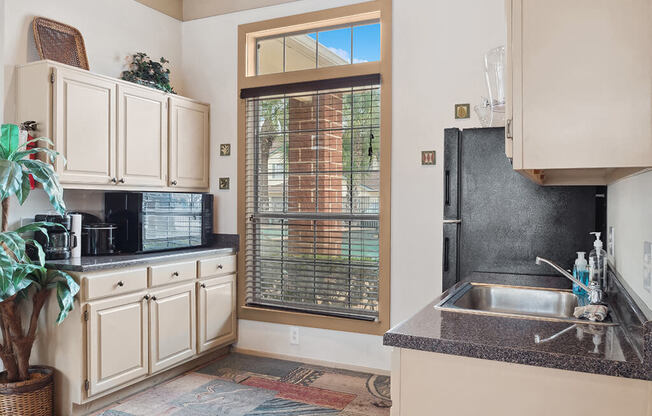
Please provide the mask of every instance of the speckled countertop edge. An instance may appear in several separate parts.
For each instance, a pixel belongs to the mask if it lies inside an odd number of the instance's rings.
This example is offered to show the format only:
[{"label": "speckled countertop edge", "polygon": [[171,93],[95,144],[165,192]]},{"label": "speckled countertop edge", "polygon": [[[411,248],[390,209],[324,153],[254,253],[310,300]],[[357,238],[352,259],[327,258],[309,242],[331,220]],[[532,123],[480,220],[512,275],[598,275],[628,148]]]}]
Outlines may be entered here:
[{"label": "speckled countertop edge", "polygon": [[186,249],[175,251],[161,252],[141,254],[121,254],[102,256],[92,256],[77,258],[66,260],[51,260],[46,262],[47,268],[63,270],[70,272],[88,272],[124,268],[153,263],[179,260],[187,258],[215,255],[228,255],[237,253],[237,249],[233,246],[225,247],[210,246],[197,248]]}]

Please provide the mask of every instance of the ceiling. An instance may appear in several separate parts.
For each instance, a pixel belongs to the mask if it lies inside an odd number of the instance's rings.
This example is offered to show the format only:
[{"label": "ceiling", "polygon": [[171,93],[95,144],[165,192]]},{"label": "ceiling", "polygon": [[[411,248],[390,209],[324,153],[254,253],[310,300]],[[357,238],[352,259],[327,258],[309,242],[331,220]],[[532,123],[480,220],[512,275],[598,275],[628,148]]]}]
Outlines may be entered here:
[{"label": "ceiling", "polygon": [[183,21],[198,19],[206,17],[246,10],[291,2],[296,0],[135,0],[145,5],[177,19]]}]

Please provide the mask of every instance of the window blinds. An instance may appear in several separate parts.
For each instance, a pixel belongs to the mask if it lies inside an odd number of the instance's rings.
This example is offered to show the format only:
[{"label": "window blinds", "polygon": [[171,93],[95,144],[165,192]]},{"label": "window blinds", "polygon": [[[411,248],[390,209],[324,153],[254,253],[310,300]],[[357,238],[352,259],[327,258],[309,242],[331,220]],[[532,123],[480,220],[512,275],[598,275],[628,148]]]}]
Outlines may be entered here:
[{"label": "window blinds", "polygon": [[300,88],[278,89],[271,95],[257,95],[251,91],[246,92],[246,130],[245,205],[247,219],[245,245],[246,303],[251,306],[260,306],[369,320],[375,320],[378,315],[380,156],[380,89],[377,76],[363,81],[342,80],[343,86],[331,81],[325,88],[298,92]]}]

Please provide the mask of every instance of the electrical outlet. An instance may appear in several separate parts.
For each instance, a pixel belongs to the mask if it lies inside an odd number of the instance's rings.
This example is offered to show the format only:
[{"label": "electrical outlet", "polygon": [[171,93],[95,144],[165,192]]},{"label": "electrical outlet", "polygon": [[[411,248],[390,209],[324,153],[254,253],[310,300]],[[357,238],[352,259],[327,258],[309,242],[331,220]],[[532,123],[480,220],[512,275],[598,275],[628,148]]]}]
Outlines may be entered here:
[{"label": "electrical outlet", "polygon": [[291,326],[293,327],[290,327],[290,344],[295,345],[299,345],[299,328],[295,326]]},{"label": "electrical outlet", "polygon": [[613,260],[615,257],[615,230],[614,226],[609,226],[608,231],[608,235],[607,246],[608,256]]},{"label": "electrical outlet", "polygon": [[652,242],[644,241],[643,264],[643,287],[648,293],[652,293]]}]

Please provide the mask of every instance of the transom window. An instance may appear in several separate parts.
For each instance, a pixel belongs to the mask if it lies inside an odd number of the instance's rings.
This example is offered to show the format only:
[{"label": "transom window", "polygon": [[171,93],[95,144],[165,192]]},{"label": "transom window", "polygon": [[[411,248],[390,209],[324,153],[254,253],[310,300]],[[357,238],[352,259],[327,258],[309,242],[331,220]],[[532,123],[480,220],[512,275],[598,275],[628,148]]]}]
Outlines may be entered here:
[{"label": "transom window", "polygon": [[256,75],[261,75],[328,67],[378,61],[380,60],[380,22],[376,21],[361,22],[344,26],[331,27],[313,31],[292,33],[256,39]]}]

